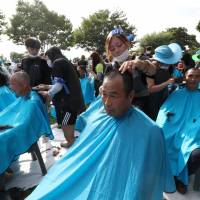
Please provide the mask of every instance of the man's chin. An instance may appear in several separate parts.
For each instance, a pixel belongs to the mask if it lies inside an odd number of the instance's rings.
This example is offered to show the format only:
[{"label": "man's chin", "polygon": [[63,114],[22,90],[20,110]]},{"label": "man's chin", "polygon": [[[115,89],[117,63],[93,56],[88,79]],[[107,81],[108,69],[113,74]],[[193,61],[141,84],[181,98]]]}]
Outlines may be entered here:
[{"label": "man's chin", "polygon": [[114,117],[115,116],[112,110],[105,109],[106,113],[109,115]]}]

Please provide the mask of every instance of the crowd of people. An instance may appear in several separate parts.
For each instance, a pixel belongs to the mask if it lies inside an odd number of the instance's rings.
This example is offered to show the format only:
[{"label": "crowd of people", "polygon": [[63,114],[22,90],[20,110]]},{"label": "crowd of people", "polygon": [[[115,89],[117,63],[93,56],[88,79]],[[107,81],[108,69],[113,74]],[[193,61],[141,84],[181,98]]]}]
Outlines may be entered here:
[{"label": "crowd of people", "polygon": [[[46,107],[54,106],[57,124],[61,127],[66,141],[61,143],[61,147],[70,149],[49,171],[38,186],[27,199],[32,200],[40,199],[57,200],[89,199],[142,200],[159,200],[163,198],[163,192],[175,192],[176,190],[182,194],[186,194],[190,175],[195,174],[200,168],[200,118],[198,107],[200,96],[200,49],[192,56],[177,43],[162,45],[153,50],[152,47],[146,47],[144,54],[136,56],[131,55],[131,42],[122,29],[116,28],[109,33],[105,42],[106,55],[102,56],[96,51],[92,52],[88,61],[83,54],[77,63],[71,63],[58,47],[51,47],[43,55],[39,55],[40,41],[34,38],[28,38],[25,42],[28,54],[21,62],[18,68],[11,74],[7,73],[5,69],[0,68],[0,113],[14,103],[19,96],[25,96],[33,90],[37,93]],[[15,77],[27,77],[28,84],[16,84]],[[74,135],[75,128],[81,133],[77,140]],[[19,92],[25,90],[25,94]]]}]

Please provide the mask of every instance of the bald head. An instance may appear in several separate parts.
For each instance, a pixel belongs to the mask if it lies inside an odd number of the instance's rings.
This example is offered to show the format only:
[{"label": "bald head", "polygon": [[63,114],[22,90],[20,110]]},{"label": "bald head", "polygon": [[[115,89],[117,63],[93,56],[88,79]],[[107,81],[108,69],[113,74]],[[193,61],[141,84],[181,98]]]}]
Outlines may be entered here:
[{"label": "bald head", "polygon": [[14,73],[10,78],[10,86],[13,91],[19,96],[25,96],[31,91],[30,80],[29,76],[26,72],[22,71],[21,71]]}]

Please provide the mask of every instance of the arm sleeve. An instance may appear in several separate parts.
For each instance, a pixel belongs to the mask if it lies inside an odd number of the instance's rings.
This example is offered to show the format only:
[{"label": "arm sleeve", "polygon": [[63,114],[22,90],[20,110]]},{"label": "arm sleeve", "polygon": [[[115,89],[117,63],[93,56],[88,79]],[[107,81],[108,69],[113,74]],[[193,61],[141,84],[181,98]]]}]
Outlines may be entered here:
[{"label": "arm sleeve", "polygon": [[63,85],[60,83],[54,83],[56,84],[52,85],[51,89],[48,91],[48,94],[52,99],[56,93],[57,94],[60,90],[61,92]]}]

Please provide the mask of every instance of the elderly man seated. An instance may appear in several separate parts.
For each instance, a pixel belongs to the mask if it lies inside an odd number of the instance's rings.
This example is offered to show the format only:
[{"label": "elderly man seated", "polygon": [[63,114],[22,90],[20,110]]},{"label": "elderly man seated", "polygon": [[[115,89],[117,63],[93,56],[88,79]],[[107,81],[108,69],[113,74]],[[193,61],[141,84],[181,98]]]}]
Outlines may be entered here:
[{"label": "elderly man seated", "polygon": [[52,132],[50,126],[46,110],[40,98],[36,92],[32,91],[30,85],[29,81],[29,77],[26,72],[20,71],[12,75],[10,79],[10,85],[11,89],[15,92],[18,97],[15,101],[0,112],[0,148],[0,174],[2,174],[9,166],[14,159],[19,155],[25,152],[38,140],[41,135],[45,134],[52,138],[53,138]]},{"label": "elderly man seated", "polygon": [[163,128],[165,138],[172,172],[175,177],[177,190],[178,191],[183,194],[187,192],[188,179],[188,175],[194,174],[200,167],[200,122],[199,124],[200,116],[199,107],[200,95],[200,91],[198,87],[200,80],[200,70],[196,68],[190,68],[186,73],[185,77],[186,83],[185,87],[180,88],[171,94],[162,106],[159,112],[156,123]]},{"label": "elderly man seated", "polygon": [[66,154],[53,166],[33,193],[26,199],[31,200],[39,199],[42,200],[72,200],[76,199],[85,200],[106,200],[110,199],[115,200],[162,200],[162,191],[174,191],[174,186],[173,177],[168,168],[164,140],[161,129],[140,111],[132,107],[133,89],[133,79],[131,74],[125,72],[123,75],[115,71],[105,76],[102,87],[102,97],[90,105],[89,109],[80,116],[83,122],[82,130],[79,138]]}]

